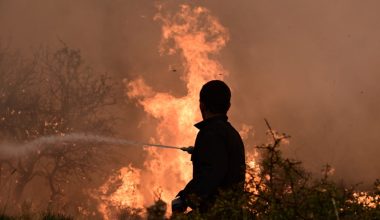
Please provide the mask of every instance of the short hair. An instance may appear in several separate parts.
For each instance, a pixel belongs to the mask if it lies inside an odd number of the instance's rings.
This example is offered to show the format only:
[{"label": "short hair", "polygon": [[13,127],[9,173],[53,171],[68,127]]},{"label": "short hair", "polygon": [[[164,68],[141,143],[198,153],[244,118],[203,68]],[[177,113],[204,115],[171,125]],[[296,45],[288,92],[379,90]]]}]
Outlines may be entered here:
[{"label": "short hair", "polygon": [[203,85],[203,86],[200,92],[200,102],[202,102],[205,106],[207,110],[213,113],[221,113],[226,114],[229,109],[230,105],[231,93],[230,89],[227,85],[227,84],[220,80],[212,80]]}]

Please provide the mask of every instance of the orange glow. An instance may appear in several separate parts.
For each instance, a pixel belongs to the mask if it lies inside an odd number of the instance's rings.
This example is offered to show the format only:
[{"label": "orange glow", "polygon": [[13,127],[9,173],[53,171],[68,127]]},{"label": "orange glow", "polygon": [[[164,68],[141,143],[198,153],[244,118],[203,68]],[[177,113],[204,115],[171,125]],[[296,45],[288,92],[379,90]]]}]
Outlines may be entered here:
[{"label": "orange glow", "polygon": [[355,201],[353,202],[355,202],[364,206],[364,207],[375,208],[380,205],[380,196],[371,196],[367,194],[369,193],[363,192],[357,192],[353,194]]},{"label": "orange glow", "polygon": [[[110,177],[98,190],[97,194],[102,202],[98,208],[99,212],[102,213],[105,219],[113,219],[117,211],[125,207],[142,208],[141,204],[145,201],[141,194],[138,193],[138,187],[140,183],[141,177],[141,171],[130,166],[120,169],[115,176]],[[114,187],[117,186],[117,188]]]},{"label": "orange glow", "polygon": [[[199,92],[202,85],[209,80],[222,79],[228,74],[220,63],[210,56],[217,54],[225,45],[228,40],[228,32],[206,8],[200,7],[191,7],[187,5],[182,5],[176,14],[165,14],[160,6],[160,12],[155,16],[155,20],[162,22],[162,39],[159,50],[163,54],[178,54],[183,57],[184,74],[180,78],[186,82],[187,94],[182,97],[174,97],[171,93],[155,92],[153,88],[145,83],[143,78],[138,78],[132,81],[126,82],[127,95],[130,99],[134,99],[144,110],[150,116],[159,120],[160,122],[156,129],[156,135],[151,139],[156,143],[178,146],[186,146],[193,145],[197,131],[192,125],[201,119],[198,108]],[[191,179],[192,173],[191,163],[189,155],[183,152],[150,148],[146,150],[148,154],[142,171],[129,167],[122,168],[121,172],[128,177],[120,179],[124,182],[116,192],[103,199],[101,208],[106,217],[111,215],[104,208],[117,204],[140,207],[151,205],[155,198],[154,191],[161,190],[161,199],[168,203],[172,200],[178,191]],[[129,175],[131,169],[134,175]],[[102,187],[107,187],[108,182]]]}]

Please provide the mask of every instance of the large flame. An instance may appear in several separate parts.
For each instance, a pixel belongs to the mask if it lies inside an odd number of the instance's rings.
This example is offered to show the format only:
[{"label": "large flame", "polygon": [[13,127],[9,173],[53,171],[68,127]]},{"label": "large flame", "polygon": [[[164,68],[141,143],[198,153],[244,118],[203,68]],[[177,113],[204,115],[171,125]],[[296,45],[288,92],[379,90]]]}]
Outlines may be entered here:
[{"label": "large flame", "polygon": [[142,195],[138,193],[138,187],[140,183],[141,179],[141,171],[130,166],[124,167],[119,170],[116,175],[109,178],[107,182],[98,189],[101,202],[98,208],[100,212],[104,215],[105,219],[108,219],[121,209],[128,207],[134,207],[139,208],[143,203],[143,199]]},{"label": "large flame", "polygon": [[[201,86],[206,82],[213,79],[223,79],[228,73],[212,55],[217,54],[225,45],[228,40],[228,32],[206,8],[200,7],[191,7],[187,5],[182,5],[176,14],[164,14],[161,7],[154,19],[162,22],[162,41],[160,47],[160,53],[177,54],[183,57],[184,75],[180,78],[185,81],[187,89],[187,95],[178,98],[169,93],[155,92],[153,88],[146,84],[143,78],[138,78],[132,81],[126,82],[128,98],[137,100],[147,114],[159,120],[159,124],[156,130],[156,136],[151,138],[156,142],[178,146],[185,146],[192,145],[197,131],[192,125],[200,119],[198,97]],[[124,178],[120,178],[123,182],[119,190],[103,199],[106,204],[101,207],[105,216],[110,216],[105,207],[120,204],[131,205],[132,202],[123,203],[123,201],[133,201],[133,205],[140,207],[151,205],[156,196],[155,191],[160,190],[161,199],[169,203],[183,186],[191,179],[192,173],[191,164],[188,156],[184,152],[155,149],[147,149],[148,155],[145,162],[143,170],[137,170],[131,167],[122,168],[121,173],[129,174]],[[139,199],[131,199],[132,195]],[[103,187],[107,188],[108,181]]]}]

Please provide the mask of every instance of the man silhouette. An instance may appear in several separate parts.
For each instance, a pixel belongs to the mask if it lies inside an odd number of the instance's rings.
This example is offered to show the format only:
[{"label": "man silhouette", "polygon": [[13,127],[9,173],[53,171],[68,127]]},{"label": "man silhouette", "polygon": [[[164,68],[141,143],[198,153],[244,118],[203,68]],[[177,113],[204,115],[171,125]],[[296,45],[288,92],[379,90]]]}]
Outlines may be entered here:
[{"label": "man silhouette", "polygon": [[227,113],[230,107],[230,103],[231,93],[229,88],[223,81],[217,80],[213,80],[206,83],[202,88],[200,92],[200,108],[203,120],[195,125],[199,130],[195,142],[194,148],[190,153],[192,154],[191,158],[193,165],[193,178],[172,202],[172,209],[173,213],[180,213],[186,211],[187,207],[197,210],[201,213],[206,213],[212,206],[220,191],[232,189],[237,190],[242,192],[245,178],[245,154],[243,142],[239,134],[228,121]]}]

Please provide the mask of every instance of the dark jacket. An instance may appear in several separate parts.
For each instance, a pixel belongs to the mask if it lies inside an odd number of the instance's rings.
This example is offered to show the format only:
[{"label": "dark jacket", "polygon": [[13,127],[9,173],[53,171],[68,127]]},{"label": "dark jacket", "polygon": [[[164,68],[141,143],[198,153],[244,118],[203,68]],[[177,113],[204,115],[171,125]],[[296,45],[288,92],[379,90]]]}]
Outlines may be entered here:
[{"label": "dark jacket", "polygon": [[[193,178],[178,195],[186,200],[191,208],[198,208],[202,211],[206,211],[212,203],[220,190],[230,189],[237,186],[242,186],[238,189],[242,191],[245,178],[245,152],[243,143],[239,134],[228,121],[227,116],[216,116],[203,121],[195,125],[199,130],[197,135],[193,152],[191,158],[193,165]],[[191,200],[194,196],[199,199],[197,207]]]}]

